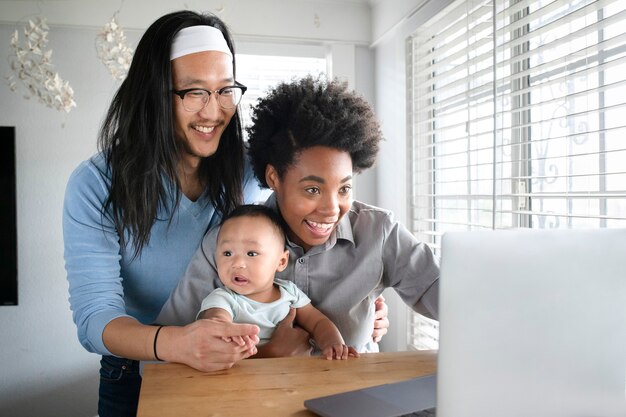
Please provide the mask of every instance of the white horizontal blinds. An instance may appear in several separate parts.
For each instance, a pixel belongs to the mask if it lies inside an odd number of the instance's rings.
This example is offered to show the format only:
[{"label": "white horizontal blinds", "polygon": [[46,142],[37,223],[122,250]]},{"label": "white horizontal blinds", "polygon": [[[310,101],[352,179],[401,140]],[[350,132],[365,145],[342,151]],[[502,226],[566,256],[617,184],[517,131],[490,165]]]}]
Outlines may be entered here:
[{"label": "white horizontal blinds", "polygon": [[439,328],[439,324],[437,321],[429,319],[416,313],[411,313],[408,320],[409,332],[407,345],[415,349],[420,350],[438,349]]},{"label": "white horizontal blinds", "polygon": [[[552,1],[497,2],[496,65],[496,138],[498,198],[497,219],[513,219],[513,224],[536,228],[626,227],[626,85],[626,1],[601,1],[579,0],[570,2]],[[503,220],[496,227],[508,227],[508,222]]]},{"label": "white horizontal blinds", "polygon": [[455,3],[410,38],[412,61],[409,73],[411,87],[409,118],[411,187],[410,196],[411,228],[418,237],[428,243],[438,252],[442,233],[452,230],[465,230],[491,227],[493,207],[493,29],[493,7],[489,1],[468,1]]},{"label": "white horizontal blinds", "polygon": [[[519,227],[542,228],[626,227],[626,23],[626,0],[494,0],[490,1],[458,0],[410,37],[409,151],[411,172],[410,207],[412,231],[440,254],[440,237],[446,230]],[[409,340],[416,349],[434,337],[424,330],[422,317],[410,313]]]},{"label": "white horizontal blinds", "polygon": [[[428,243],[439,256],[441,236],[446,231],[491,228],[493,221],[493,112],[494,106],[493,49],[493,6],[489,0],[454,2],[439,15],[422,27],[408,40],[409,64],[408,74],[409,86],[409,132],[410,205],[410,228],[419,239]],[[416,349],[438,348],[438,323],[411,312],[408,321],[408,345]]]},{"label": "white horizontal blinds", "polygon": [[249,126],[251,122],[251,107],[257,103],[257,99],[265,95],[269,89],[281,82],[303,77],[309,74],[315,76],[326,73],[327,63],[325,58],[293,56],[281,56],[237,54],[237,80],[248,87],[242,99],[240,106],[242,118],[244,126]]}]

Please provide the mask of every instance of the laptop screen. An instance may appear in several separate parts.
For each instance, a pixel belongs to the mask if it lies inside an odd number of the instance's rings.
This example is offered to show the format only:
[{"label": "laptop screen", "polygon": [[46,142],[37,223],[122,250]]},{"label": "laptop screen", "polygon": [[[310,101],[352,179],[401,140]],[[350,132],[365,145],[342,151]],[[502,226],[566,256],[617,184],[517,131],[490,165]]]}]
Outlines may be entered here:
[{"label": "laptop screen", "polygon": [[437,417],[584,416],[626,417],[626,229],[578,230],[523,230],[449,233],[443,236],[440,290],[440,344],[438,358]]}]

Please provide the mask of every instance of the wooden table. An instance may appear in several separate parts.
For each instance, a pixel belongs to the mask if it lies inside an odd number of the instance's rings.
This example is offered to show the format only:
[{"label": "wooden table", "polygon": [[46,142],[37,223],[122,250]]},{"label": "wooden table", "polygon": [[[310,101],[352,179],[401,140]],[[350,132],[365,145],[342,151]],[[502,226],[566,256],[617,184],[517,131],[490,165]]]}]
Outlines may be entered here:
[{"label": "wooden table", "polygon": [[208,373],[202,373],[184,365],[176,364],[145,364],[137,417],[168,416],[184,417],[199,416],[272,416],[297,416],[302,417],[315,415],[304,408],[303,402],[308,399],[386,383],[390,383],[434,373],[436,369],[436,351],[404,352],[364,354],[359,358],[329,361],[318,357],[266,359],[252,359],[239,362],[230,370]]}]

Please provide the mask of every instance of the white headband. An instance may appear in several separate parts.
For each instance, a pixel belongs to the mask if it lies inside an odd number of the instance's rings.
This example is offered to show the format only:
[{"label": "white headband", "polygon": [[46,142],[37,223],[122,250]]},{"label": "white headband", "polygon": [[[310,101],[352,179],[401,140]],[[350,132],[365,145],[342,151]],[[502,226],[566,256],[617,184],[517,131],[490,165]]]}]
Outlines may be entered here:
[{"label": "white headband", "polygon": [[220,30],[211,26],[203,25],[193,26],[182,29],[176,34],[172,43],[170,56],[170,60],[186,55],[198,52],[207,51],[217,51],[225,53],[232,57],[232,53],[229,49],[223,34]]}]

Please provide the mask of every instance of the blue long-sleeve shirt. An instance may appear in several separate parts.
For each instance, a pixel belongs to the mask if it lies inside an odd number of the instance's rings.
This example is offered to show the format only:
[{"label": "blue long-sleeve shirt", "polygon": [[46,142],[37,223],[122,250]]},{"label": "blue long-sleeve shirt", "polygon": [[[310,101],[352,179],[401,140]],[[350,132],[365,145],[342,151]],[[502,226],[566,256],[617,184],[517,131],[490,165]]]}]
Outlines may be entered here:
[{"label": "blue long-sleeve shirt", "polygon": [[[133,250],[132,243],[124,248],[120,247],[119,236],[108,214],[102,215],[102,207],[107,198],[110,175],[102,155],[98,154],[79,165],[69,178],[64,201],[63,224],[65,265],[69,284],[69,299],[80,342],[88,351],[106,355],[110,355],[102,340],[103,330],[108,323],[117,317],[130,316],[145,324],[152,323],[185,270],[192,256],[199,246],[206,231],[221,219],[204,194],[195,203],[182,195],[179,205],[171,215],[160,208],[157,220],[151,230],[149,243],[141,250],[140,255],[132,259]],[[244,202],[264,201],[267,192],[259,189],[250,167],[247,163],[244,175]]]}]

